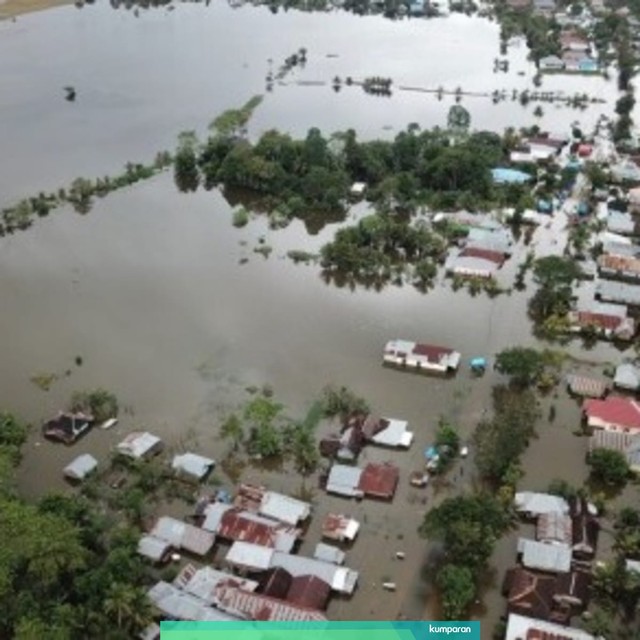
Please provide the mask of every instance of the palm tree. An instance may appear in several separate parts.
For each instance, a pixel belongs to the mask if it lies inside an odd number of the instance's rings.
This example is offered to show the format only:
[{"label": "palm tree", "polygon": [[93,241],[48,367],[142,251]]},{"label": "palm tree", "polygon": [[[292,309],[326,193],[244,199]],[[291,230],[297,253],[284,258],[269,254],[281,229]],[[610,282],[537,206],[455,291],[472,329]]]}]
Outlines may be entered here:
[{"label": "palm tree", "polygon": [[112,583],[107,593],[107,596],[104,602],[104,609],[106,614],[111,617],[115,617],[118,628],[124,628],[126,623],[134,613],[134,606],[136,598],[135,588],[130,585],[121,583]]}]

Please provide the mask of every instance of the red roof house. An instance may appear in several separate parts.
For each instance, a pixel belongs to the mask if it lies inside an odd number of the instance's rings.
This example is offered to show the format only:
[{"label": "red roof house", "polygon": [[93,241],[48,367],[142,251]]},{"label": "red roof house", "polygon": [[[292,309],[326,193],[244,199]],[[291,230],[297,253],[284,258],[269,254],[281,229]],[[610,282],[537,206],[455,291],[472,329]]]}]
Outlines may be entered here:
[{"label": "red roof house", "polygon": [[601,429],[626,433],[633,432],[640,433],[640,404],[634,400],[615,396],[610,396],[603,400],[597,399],[586,400],[583,404],[583,412],[586,418],[588,426],[594,429]]},{"label": "red roof house", "polygon": [[460,254],[461,257],[472,257],[479,258],[493,262],[499,266],[502,266],[505,261],[505,255],[499,252],[480,248],[470,247],[466,247]]},{"label": "red roof house", "polygon": [[363,470],[360,479],[358,488],[367,496],[385,499],[390,499],[394,496],[399,480],[399,470],[395,465],[388,463],[377,464],[369,463]]},{"label": "red roof house", "polygon": [[331,590],[331,586],[316,576],[310,575],[304,575],[302,576],[294,577],[287,595],[286,600],[291,603],[311,609],[318,610],[325,609],[328,602]]}]

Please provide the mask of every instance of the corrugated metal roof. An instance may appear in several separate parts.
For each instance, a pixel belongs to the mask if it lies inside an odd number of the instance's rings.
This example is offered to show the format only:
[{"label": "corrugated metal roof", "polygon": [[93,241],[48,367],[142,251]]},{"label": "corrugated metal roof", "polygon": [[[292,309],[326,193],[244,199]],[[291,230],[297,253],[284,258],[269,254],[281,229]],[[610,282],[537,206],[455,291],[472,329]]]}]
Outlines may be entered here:
[{"label": "corrugated metal roof", "polygon": [[334,546],[323,543],[318,543],[315,548],[313,556],[315,559],[340,565],[344,563],[346,555],[344,551]]},{"label": "corrugated metal roof", "polygon": [[614,385],[617,387],[634,391],[640,389],[640,369],[629,363],[622,363],[616,369],[614,379]]},{"label": "corrugated metal roof", "polygon": [[228,540],[249,542],[287,552],[291,551],[298,538],[300,531],[291,525],[265,518],[254,513],[233,508],[224,512],[221,517],[216,533],[221,537]]},{"label": "corrugated metal roof", "polygon": [[317,560],[303,556],[274,552],[271,561],[271,567],[281,567],[288,571],[294,578],[299,576],[312,575],[319,578],[331,586],[331,588],[337,591],[350,594],[355,588],[358,578],[358,572],[348,568]]},{"label": "corrugated metal roof", "polygon": [[210,567],[202,567],[198,569],[193,565],[188,564],[180,573],[174,581],[174,586],[176,586],[185,592],[198,598],[210,605],[215,604],[215,589],[220,585],[230,586],[242,588],[248,591],[255,591],[258,586],[257,582],[239,577],[225,572],[216,570]]},{"label": "corrugated metal roof", "polygon": [[571,567],[572,553],[570,546],[558,543],[547,543],[521,538],[518,540],[518,552],[522,554],[522,561],[524,566],[533,569],[560,573],[569,571]]},{"label": "corrugated metal roof", "polygon": [[573,375],[569,375],[567,378],[567,383],[572,393],[580,396],[587,397],[600,398],[604,396],[608,388],[608,384],[606,382],[585,376]]},{"label": "corrugated metal roof", "polygon": [[555,512],[565,514],[569,514],[569,506],[566,500],[558,496],[543,493],[529,492],[517,492],[514,499],[516,510],[521,512],[530,513],[535,516],[547,513]]},{"label": "corrugated metal roof", "polygon": [[202,524],[202,528],[213,533],[217,533],[219,530],[221,521],[224,514],[235,507],[232,505],[220,502],[215,502],[207,505],[204,510],[205,519]]},{"label": "corrugated metal roof", "polygon": [[609,280],[599,280],[596,285],[596,294],[600,299],[604,301],[635,305],[640,305],[640,286],[626,283]]},{"label": "corrugated metal roof", "polygon": [[268,569],[272,566],[272,561],[275,551],[271,548],[247,542],[238,541],[233,543],[225,558],[226,562],[241,567],[257,570],[264,570]]},{"label": "corrugated metal roof", "polygon": [[546,514],[539,515],[536,525],[536,537],[538,541],[545,542],[559,542],[568,545],[572,544],[572,521],[569,515],[554,512]]},{"label": "corrugated metal roof", "polygon": [[210,551],[215,541],[215,536],[209,532],[189,524],[168,516],[161,516],[150,533],[154,536],[167,541],[176,548],[180,548],[198,555],[204,555]]},{"label": "corrugated metal roof", "polygon": [[98,465],[98,461],[94,457],[89,454],[82,454],[76,458],[68,465],[64,468],[63,472],[66,477],[77,480],[82,480],[94,470],[95,470]]},{"label": "corrugated metal roof", "polygon": [[238,617],[223,612],[216,608],[208,606],[200,599],[184,592],[171,584],[161,581],[149,590],[148,596],[151,601],[163,614],[167,619],[189,621],[211,621],[230,622],[238,620]]},{"label": "corrugated metal roof", "polygon": [[197,479],[201,479],[205,477],[215,465],[215,460],[193,453],[188,452],[183,454],[177,455],[173,458],[172,467],[175,471],[188,475]]},{"label": "corrugated metal roof", "polygon": [[310,609],[288,602],[267,596],[244,591],[236,588],[220,587],[216,591],[218,605],[225,610],[248,619],[258,621],[281,621],[302,622],[325,621],[328,619],[321,612]]},{"label": "corrugated metal roof", "polygon": [[171,544],[165,540],[156,537],[151,535],[144,535],[139,539],[137,550],[139,554],[155,562],[161,561],[171,549]]},{"label": "corrugated metal roof", "polygon": [[399,469],[394,465],[390,463],[374,464],[376,463],[368,463],[363,470],[358,488],[366,495],[383,498],[390,499],[394,496],[399,480]]},{"label": "corrugated metal roof", "polygon": [[162,442],[160,438],[148,432],[132,432],[121,442],[116,447],[118,452],[126,456],[137,459],[142,458],[158,448]]},{"label": "corrugated metal roof", "polygon": [[338,464],[334,464],[331,468],[327,481],[326,488],[327,492],[350,497],[358,497],[363,495],[362,491],[358,488],[362,473],[362,469],[352,466]]},{"label": "corrugated metal roof", "polygon": [[322,525],[322,535],[327,538],[339,540],[354,540],[360,528],[360,523],[356,520],[350,517],[340,514],[333,514],[329,513],[326,517]]},{"label": "corrugated metal roof", "polygon": [[311,506],[310,504],[286,495],[271,491],[267,491],[264,495],[261,502],[259,512],[260,514],[292,525],[296,525],[308,518],[311,512]]},{"label": "corrugated metal roof", "polygon": [[320,610],[325,609],[330,596],[331,590],[330,586],[325,582],[314,576],[300,576],[293,578],[286,600],[289,602],[315,610]]},{"label": "corrugated metal roof", "polygon": [[507,627],[505,634],[505,640],[596,640],[595,637],[583,630],[542,620],[511,613],[508,617]]}]

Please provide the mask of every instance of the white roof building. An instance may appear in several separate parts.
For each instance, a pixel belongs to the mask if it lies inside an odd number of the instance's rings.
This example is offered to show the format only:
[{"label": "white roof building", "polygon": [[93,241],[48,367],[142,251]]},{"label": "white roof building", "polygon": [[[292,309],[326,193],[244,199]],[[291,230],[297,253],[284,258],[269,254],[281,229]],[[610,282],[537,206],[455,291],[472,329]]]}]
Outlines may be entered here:
[{"label": "white roof building", "polygon": [[121,442],[116,446],[116,450],[121,454],[134,459],[140,459],[156,454],[162,447],[162,442],[160,438],[148,432],[132,432]]},{"label": "white roof building", "polygon": [[310,516],[311,510],[310,504],[286,495],[271,491],[266,491],[261,502],[259,513],[264,516],[272,518],[292,525],[296,525],[305,520]]},{"label": "white roof building", "polygon": [[226,562],[237,567],[257,571],[261,571],[269,569],[272,565],[272,560],[275,553],[274,549],[252,543],[240,541],[236,541],[232,545],[225,558]]},{"label": "white roof building", "polygon": [[150,534],[152,536],[168,542],[177,549],[181,549],[199,555],[205,555],[210,551],[214,544],[215,538],[214,534],[174,518],[166,516],[162,516],[157,521]]},{"label": "white roof building", "polygon": [[139,539],[137,550],[140,555],[154,562],[160,562],[164,560],[170,552],[172,548],[171,544],[165,540],[156,537],[151,535],[144,535]]},{"label": "white roof building", "polygon": [[355,539],[360,527],[360,523],[353,518],[340,514],[335,514],[329,513],[325,518],[322,525],[322,535],[324,538],[342,541],[347,540],[351,541]]},{"label": "white roof building", "polygon": [[560,497],[544,493],[528,492],[519,492],[515,494],[515,507],[518,512],[524,513],[532,517],[536,517],[543,514],[555,512],[565,514],[569,514],[569,506],[566,500]]},{"label": "white roof building", "polygon": [[637,391],[640,387],[640,369],[634,365],[629,363],[623,363],[618,366],[615,371],[614,382],[614,386],[631,391]]},{"label": "white roof building", "polygon": [[569,545],[558,543],[552,544],[521,538],[518,541],[518,553],[522,555],[522,562],[525,567],[549,572],[564,573],[570,571],[572,556],[572,551]]},{"label": "white roof building", "polygon": [[346,553],[337,547],[323,543],[318,543],[315,548],[313,557],[315,559],[340,565],[344,564]]},{"label": "white roof building", "polygon": [[596,640],[595,637],[582,630],[541,620],[531,618],[511,613],[508,617],[507,628],[505,634],[505,640],[514,640],[541,639],[546,638],[550,640],[554,638],[558,640]]},{"label": "white roof building", "polygon": [[172,464],[172,468],[177,472],[193,478],[199,480],[203,479],[215,465],[215,460],[193,453],[188,452],[183,454],[177,455],[173,458]]},{"label": "white roof building", "polygon": [[349,497],[353,497],[360,498],[364,496],[364,492],[359,487],[363,470],[357,467],[339,464],[334,464],[331,468],[327,481],[326,490],[327,492]]},{"label": "white roof building", "polygon": [[407,429],[408,425],[407,421],[389,418],[383,418],[382,421],[387,425],[383,429],[374,434],[371,439],[373,443],[378,445],[392,447],[409,448],[412,443],[415,435]]},{"label": "white roof building", "polygon": [[82,454],[76,458],[63,469],[64,476],[72,480],[82,480],[97,468],[98,462],[94,457],[89,454]]},{"label": "white roof building", "polygon": [[207,566],[198,569],[193,565],[188,563],[176,578],[173,584],[185,592],[200,599],[204,602],[211,605],[216,603],[215,589],[219,586],[231,586],[241,588],[246,591],[255,591],[258,586],[257,582],[240,577],[221,571],[219,571]]}]

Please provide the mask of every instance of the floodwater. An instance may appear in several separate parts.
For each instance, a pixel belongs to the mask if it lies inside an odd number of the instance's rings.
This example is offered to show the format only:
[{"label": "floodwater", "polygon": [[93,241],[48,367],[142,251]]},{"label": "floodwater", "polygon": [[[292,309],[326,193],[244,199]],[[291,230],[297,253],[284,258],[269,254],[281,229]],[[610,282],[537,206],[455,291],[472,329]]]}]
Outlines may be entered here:
[{"label": "floodwater", "polygon": [[[230,207],[218,191],[179,195],[167,173],[98,201],[86,217],[61,208],[26,232],[0,239],[0,335],[2,339],[0,405],[38,424],[64,404],[73,390],[99,386],[115,391],[124,409],[120,424],[111,431],[94,431],[71,449],[44,442],[35,434],[27,446],[19,480],[22,491],[32,497],[62,487],[61,468],[85,450],[104,460],[115,443],[133,428],[148,428],[166,439],[171,449],[192,448],[221,459],[227,447],[217,438],[221,416],[247,398],[246,386],[269,384],[293,416],[302,416],[325,384],[345,385],[369,400],[377,412],[409,420],[416,437],[410,453],[369,451],[369,459],[396,461],[404,471],[400,490],[392,504],[347,501],[315,494],[316,517],[302,550],[309,553],[318,539],[321,516],[329,510],[348,511],[363,521],[362,534],[348,554],[347,563],[363,573],[359,590],[351,601],[334,600],[328,615],[337,618],[431,617],[438,608],[427,582],[435,551],[415,533],[428,505],[471,485],[472,468],[454,469],[450,488],[410,490],[404,472],[418,467],[441,414],[455,422],[466,440],[489,404],[495,373],[473,380],[464,367],[454,380],[421,377],[381,367],[381,351],[386,340],[399,337],[452,346],[468,357],[489,356],[508,346],[536,343],[525,315],[527,291],[490,299],[439,286],[425,296],[408,287],[376,291],[340,289],[324,283],[315,266],[295,266],[285,256],[290,249],[316,250],[336,229],[330,225],[311,238],[299,221],[280,231],[269,231],[263,218],[240,230],[232,227]],[[444,20],[391,22],[380,17],[288,13],[274,17],[264,8],[237,10],[220,3],[134,13],[103,6],[61,9],[0,24],[0,140],[0,204],[69,182],[74,176],[113,173],[128,160],[150,159],[157,150],[171,147],[179,130],[204,128],[214,115],[263,91],[269,57],[275,65],[301,46],[308,48],[308,63],[267,96],[251,124],[252,136],[272,126],[301,134],[311,125],[331,130],[355,127],[362,136],[390,135],[413,120],[425,127],[444,124],[451,101],[420,94],[397,94],[389,99],[368,97],[357,89],[298,86],[296,80],[330,80],[334,76],[391,75],[397,84],[481,90],[526,86],[534,72],[522,47],[513,51],[510,74],[493,74],[493,60],[498,53],[497,25],[456,15]],[[570,405],[562,415],[562,446],[556,447],[551,425],[526,455],[526,481],[548,476],[549,446],[554,446],[554,468],[576,481],[585,473],[579,450],[585,443],[569,435],[579,411]],[[469,98],[473,126],[497,129],[530,124],[532,107]],[[615,90],[604,79],[546,78],[543,87],[585,91],[612,98]],[[561,130],[577,117],[593,123],[603,109],[599,106],[583,113],[547,107],[542,123]],[[246,474],[287,492],[303,480],[286,475],[248,470]],[[485,594],[485,636],[502,610],[495,588]],[[29,379],[40,372],[59,375],[49,392],[41,391]],[[615,350],[601,345],[588,356],[603,362],[617,359]],[[539,229],[533,242],[551,246],[556,229]],[[268,260],[254,252],[262,237],[274,250]],[[75,104],[63,100],[63,86],[74,85],[79,93]],[[498,575],[509,550],[506,541],[497,552]],[[379,587],[387,578],[399,584],[393,595]],[[511,278],[524,248],[505,269]],[[408,554],[405,563],[393,558],[399,549]]]}]

